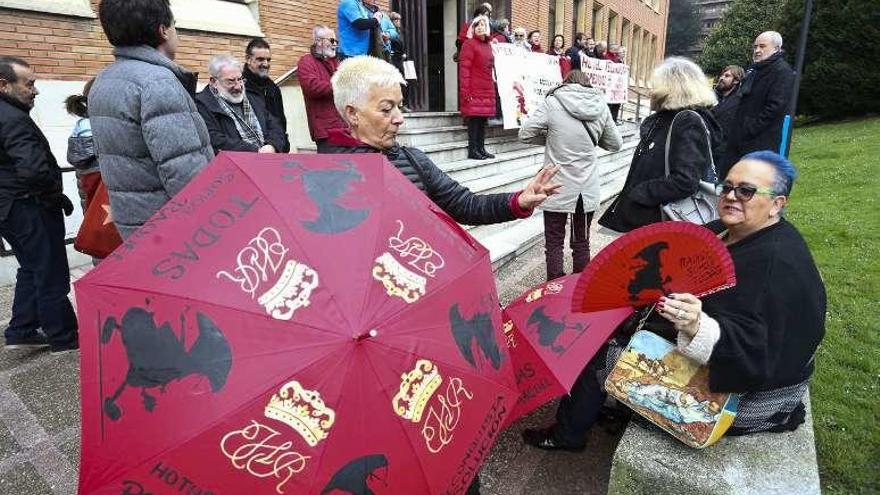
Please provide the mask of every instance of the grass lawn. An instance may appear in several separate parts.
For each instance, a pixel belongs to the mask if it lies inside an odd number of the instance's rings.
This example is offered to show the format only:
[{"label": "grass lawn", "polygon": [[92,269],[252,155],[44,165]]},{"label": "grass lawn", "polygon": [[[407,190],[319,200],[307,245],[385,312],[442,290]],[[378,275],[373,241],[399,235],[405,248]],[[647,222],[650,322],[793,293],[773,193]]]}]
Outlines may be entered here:
[{"label": "grass lawn", "polygon": [[824,493],[837,494],[880,493],[880,322],[880,186],[880,117],[862,120],[804,127],[795,131],[791,159],[799,167],[800,177],[795,186],[787,216],[805,236],[827,287],[828,305],[826,336],[817,356],[817,364],[812,386],[812,402],[821,480]]}]

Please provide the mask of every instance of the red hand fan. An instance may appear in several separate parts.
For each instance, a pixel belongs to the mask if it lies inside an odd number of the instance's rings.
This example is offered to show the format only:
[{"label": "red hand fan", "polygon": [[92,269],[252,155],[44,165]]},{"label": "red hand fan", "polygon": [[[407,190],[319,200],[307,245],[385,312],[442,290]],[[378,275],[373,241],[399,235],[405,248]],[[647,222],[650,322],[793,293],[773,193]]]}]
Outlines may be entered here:
[{"label": "red hand fan", "polygon": [[576,312],[593,312],[628,306],[637,307],[655,303],[661,296],[671,293],[691,293],[698,297],[736,285],[735,269],[728,250],[713,232],[701,226],[685,222],[662,222],[639,228],[615,240],[598,254],[583,273],[577,283],[572,301],[572,310]]}]

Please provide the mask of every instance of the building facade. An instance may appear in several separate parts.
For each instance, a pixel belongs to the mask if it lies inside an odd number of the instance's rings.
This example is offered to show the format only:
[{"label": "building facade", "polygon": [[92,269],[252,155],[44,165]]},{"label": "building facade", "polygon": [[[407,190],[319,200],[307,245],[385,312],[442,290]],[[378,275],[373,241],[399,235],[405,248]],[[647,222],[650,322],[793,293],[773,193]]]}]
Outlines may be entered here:
[{"label": "building facade", "polygon": [[[272,77],[282,82],[291,140],[300,147],[310,145],[295,69],[298,59],[309,50],[314,25],[336,26],[337,0],[171,0],[180,39],[176,61],[188,69],[201,73],[200,82],[207,83],[207,65],[212,55],[232,54],[243,58],[245,46],[253,36],[266,37],[272,46]],[[112,51],[97,18],[99,0],[0,0],[0,53],[24,57],[32,66],[38,78],[37,86],[40,91],[32,116],[47,136],[60,163],[65,164],[67,138],[75,120],[64,112],[63,101],[68,95],[80,92],[84,83],[113,60]],[[650,69],[663,57],[668,0],[492,0],[495,18],[510,18],[512,27],[542,30],[546,46],[555,34],[564,34],[568,47],[577,31],[591,34],[598,39],[627,46],[633,88],[645,86]],[[422,111],[457,111],[457,67],[453,59],[456,36],[480,0],[378,0],[382,10],[392,9],[402,13],[408,56],[416,62],[418,79],[410,90],[412,108]],[[67,220],[68,236],[74,236],[82,217],[79,210]],[[73,173],[65,174],[65,188],[71,197],[76,197]],[[8,254],[0,242],[0,255]]]},{"label": "building facade", "polygon": [[701,55],[706,40],[711,31],[720,21],[722,17],[734,0],[697,0],[696,4],[700,17],[700,34],[698,39],[694,46],[690,49],[690,57],[696,59]]}]

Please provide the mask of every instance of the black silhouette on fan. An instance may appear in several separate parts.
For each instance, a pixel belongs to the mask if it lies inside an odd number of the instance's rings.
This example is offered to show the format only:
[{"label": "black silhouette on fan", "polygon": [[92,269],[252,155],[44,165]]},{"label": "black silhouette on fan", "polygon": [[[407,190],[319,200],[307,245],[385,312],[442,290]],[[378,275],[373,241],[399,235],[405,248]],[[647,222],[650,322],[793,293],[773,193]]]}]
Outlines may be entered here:
[{"label": "black silhouette on fan", "polygon": [[667,284],[672,281],[670,276],[663,277],[662,272],[662,266],[660,256],[661,252],[669,248],[668,242],[660,241],[647,246],[634,256],[633,259],[641,260],[645,264],[640,265],[627,286],[630,300],[635,301],[641,299],[643,291],[659,291],[663,294],[668,293]]},{"label": "black silhouette on fan", "polygon": [[[287,168],[298,168],[302,171],[301,176],[305,192],[318,208],[319,214],[317,218],[313,220],[300,222],[306,229],[312,232],[324,234],[337,234],[354,228],[361,224],[369,215],[369,209],[349,209],[337,203],[346,193],[351,191],[350,183],[356,181],[363,181],[363,176],[351,161],[345,160],[341,162],[346,165],[346,169],[330,169],[308,170],[295,161],[283,164]],[[284,176],[292,180],[295,176]]]},{"label": "black silhouette on fan", "polygon": [[153,314],[144,308],[132,307],[125,312],[120,325],[114,316],[108,317],[103,324],[101,335],[101,344],[107,344],[111,339],[114,331],[119,330],[129,365],[125,380],[113,394],[104,400],[103,408],[106,415],[113,421],[121,418],[122,410],[116,402],[127,386],[140,389],[144,409],[151,413],[156,406],[157,399],[147,391],[157,388],[162,395],[170,382],[182,379],[190,375],[201,375],[208,379],[213,393],[219,392],[225,384],[232,365],[231,349],[221,330],[205,314],[197,313],[198,337],[189,350],[185,350],[185,315],[180,316],[180,338],[175,334],[168,322],[157,327]]},{"label": "black silhouette on fan", "polygon": [[387,487],[387,481],[375,474],[375,470],[388,467],[388,462],[386,457],[381,454],[374,454],[360,457],[355,459],[348,463],[337,471],[322,491],[320,495],[327,495],[336,490],[353,495],[375,495],[368,484],[368,480],[373,479],[385,481]]},{"label": "black silhouette on fan", "polygon": [[588,327],[581,323],[577,323],[573,325],[567,325],[565,317],[560,321],[553,320],[545,312],[545,306],[540,306],[533,311],[526,323],[530,326],[536,324],[538,328],[539,344],[544,347],[548,347],[555,353],[560,354],[566,351],[567,347],[556,344],[559,336],[568,329],[580,334]]},{"label": "black silhouette on fan", "polygon": [[485,358],[490,360],[494,369],[500,369],[502,357],[495,336],[495,330],[489,313],[476,313],[469,321],[461,315],[459,305],[455,304],[450,309],[449,313],[451,329],[457,345],[463,357],[475,368],[477,367],[472,348],[472,342],[475,342]]}]

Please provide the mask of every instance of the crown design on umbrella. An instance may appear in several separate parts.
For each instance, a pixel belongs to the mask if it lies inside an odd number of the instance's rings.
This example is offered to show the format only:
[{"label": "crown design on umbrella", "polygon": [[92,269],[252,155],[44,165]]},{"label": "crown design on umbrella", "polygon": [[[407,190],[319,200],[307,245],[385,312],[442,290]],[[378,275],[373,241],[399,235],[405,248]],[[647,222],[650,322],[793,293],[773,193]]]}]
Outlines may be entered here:
[{"label": "crown design on umbrella", "polygon": [[295,311],[300,308],[309,306],[312,292],[319,284],[319,278],[317,272],[303,263],[299,263],[293,260],[288,260],[282,273],[273,287],[268,290],[258,298],[258,301],[272,317],[276,319],[287,320],[291,319]]},{"label": "crown design on umbrella", "polygon": [[318,391],[305,389],[299,382],[293,380],[282,386],[277,393],[271,397],[265,409],[265,416],[285,423],[299,433],[310,447],[314,447],[321,441],[327,437],[335,419],[335,412],[325,404]]},{"label": "crown design on umbrella", "polygon": [[414,369],[401,375],[401,382],[399,391],[392,401],[395,412],[401,417],[414,423],[418,423],[428,402],[443,381],[438,368],[430,361],[422,359],[417,361]]}]

